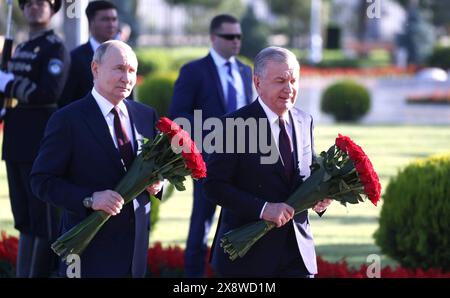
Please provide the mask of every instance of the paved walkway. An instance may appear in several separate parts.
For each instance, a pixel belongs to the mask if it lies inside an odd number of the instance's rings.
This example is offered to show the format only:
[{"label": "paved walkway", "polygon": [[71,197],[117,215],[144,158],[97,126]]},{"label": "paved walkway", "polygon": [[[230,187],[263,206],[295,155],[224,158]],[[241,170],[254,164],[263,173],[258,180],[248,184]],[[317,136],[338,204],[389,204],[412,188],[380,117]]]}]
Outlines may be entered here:
[{"label": "paved walkway", "polygon": [[[423,94],[426,95],[434,93],[437,91],[450,93],[450,81],[444,82],[438,82],[422,81],[412,78],[389,78],[369,79],[359,78],[358,81],[369,89],[372,99],[372,106],[368,114],[362,118],[361,123],[366,124],[406,124],[429,125],[450,125],[450,105],[438,104],[407,104],[406,98],[413,95]],[[331,116],[324,114],[320,111],[320,97],[325,88],[336,81],[338,79],[324,78],[302,78],[300,82],[299,98],[296,105],[313,115],[316,123],[333,123],[333,119]]]}]

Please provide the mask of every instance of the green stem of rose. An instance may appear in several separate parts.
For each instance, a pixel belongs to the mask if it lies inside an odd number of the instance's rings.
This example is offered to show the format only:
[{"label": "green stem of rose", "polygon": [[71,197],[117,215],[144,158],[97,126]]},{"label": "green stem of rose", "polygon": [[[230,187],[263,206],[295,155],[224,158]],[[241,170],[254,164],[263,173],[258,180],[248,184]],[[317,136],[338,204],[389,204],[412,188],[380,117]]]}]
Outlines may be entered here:
[{"label": "green stem of rose", "polygon": [[177,161],[183,158],[181,155],[182,154],[178,154],[174,156],[176,157],[174,158],[168,162],[163,165],[165,166],[163,166],[158,170],[161,172],[162,172],[171,165]]}]

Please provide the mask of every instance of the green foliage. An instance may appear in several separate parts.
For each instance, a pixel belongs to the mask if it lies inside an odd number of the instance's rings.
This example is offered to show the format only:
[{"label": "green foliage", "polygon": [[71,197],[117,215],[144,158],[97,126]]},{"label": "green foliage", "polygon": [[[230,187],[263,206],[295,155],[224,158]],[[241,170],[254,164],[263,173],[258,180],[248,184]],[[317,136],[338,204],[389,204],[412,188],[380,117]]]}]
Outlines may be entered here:
[{"label": "green foliage", "polygon": [[[174,193],[175,188],[172,184],[168,183],[164,185],[164,186],[162,199],[160,200],[153,196],[150,196],[151,206],[150,217],[150,221],[151,227],[150,232],[154,231],[158,222],[160,218],[159,213],[160,209],[160,205],[169,199]],[[0,278],[1,276],[1,269],[0,271]]]},{"label": "green foliage", "polygon": [[358,120],[368,112],[370,108],[370,95],[367,89],[363,86],[351,80],[343,80],[332,85],[327,88],[322,96],[321,103],[321,110],[325,113],[330,114],[334,117],[336,121],[343,121],[354,122]]},{"label": "green foliage", "polygon": [[[450,16],[450,11],[449,7],[450,3],[448,0],[422,0],[418,1],[417,0],[420,10],[426,13],[431,19],[434,25],[439,26],[444,26],[449,24]],[[410,6],[411,2],[410,0],[397,0],[406,10]]]},{"label": "green foliage", "polygon": [[283,17],[287,19],[286,27],[282,29],[287,31],[289,38],[289,42],[292,47],[293,44],[293,38],[299,34],[299,32],[305,32],[309,28],[310,16],[310,8],[311,2],[302,0],[291,0],[277,1],[273,0],[267,2],[271,10],[280,17]]},{"label": "green foliage", "polygon": [[167,116],[170,103],[172,98],[174,85],[177,76],[177,72],[163,72],[159,73],[152,74],[146,77],[143,82],[138,88],[138,97],[139,101],[152,107],[156,110],[159,116]]},{"label": "green foliage", "polygon": [[253,65],[253,60],[252,60],[245,56],[240,56],[240,54],[237,58],[243,63],[249,66],[253,69],[254,63]]},{"label": "green foliage", "polygon": [[[0,278],[14,278],[16,274],[15,273],[15,269],[11,263],[9,261],[5,260],[0,260]],[[1,237],[0,239],[1,241]]]},{"label": "green foliage", "polygon": [[446,271],[450,271],[450,207],[449,203],[450,193],[450,154],[434,156],[410,164],[395,177],[391,179],[384,195],[384,203],[380,214],[379,227],[375,235],[376,243],[381,247],[382,251],[399,262],[403,266],[409,268],[441,268]]},{"label": "green foliage", "polygon": [[150,233],[152,233],[155,229],[160,217],[159,218],[159,213],[161,201],[155,197],[154,196],[150,196],[151,207],[150,214]]},{"label": "green foliage", "polygon": [[169,70],[170,66],[170,60],[168,55],[163,49],[150,51],[141,49],[141,50],[136,51],[138,62],[138,75],[144,76],[152,73]]},{"label": "green foliage", "polygon": [[176,71],[178,72],[182,65],[193,60],[198,59],[207,54],[207,48],[202,48],[186,47],[184,48],[142,48],[136,51],[139,65],[138,66],[138,75],[146,76],[158,72]]},{"label": "green foliage", "polygon": [[430,66],[437,67],[441,68],[445,70],[450,70],[450,47],[448,46],[446,47],[438,47],[434,48],[433,52],[429,58],[429,62]]},{"label": "green foliage", "polygon": [[254,59],[258,52],[267,46],[267,36],[269,36],[269,31],[268,27],[257,19],[254,14],[252,6],[249,6],[241,22],[243,37],[241,51],[241,55],[245,56],[251,59]]},{"label": "green foliage", "polygon": [[179,71],[183,65],[192,61],[199,59],[201,57],[189,55],[191,56],[184,56],[176,58],[172,58],[171,62],[170,63],[170,70],[172,70],[178,72],[180,72]]},{"label": "green foliage", "polygon": [[431,53],[432,53],[433,45],[435,41],[435,34],[431,25],[423,15],[423,12],[413,6],[408,10],[407,21],[405,22],[403,34],[400,34],[397,41],[401,47],[407,48],[408,56],[408,62],[414,64],[423,64]]}]

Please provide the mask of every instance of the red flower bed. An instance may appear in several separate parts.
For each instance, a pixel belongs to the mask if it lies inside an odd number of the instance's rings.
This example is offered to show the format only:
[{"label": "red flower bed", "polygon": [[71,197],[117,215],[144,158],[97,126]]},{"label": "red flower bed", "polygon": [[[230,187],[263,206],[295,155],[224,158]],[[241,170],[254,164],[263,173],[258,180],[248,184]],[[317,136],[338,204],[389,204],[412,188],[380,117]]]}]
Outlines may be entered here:
[{"label": "red flower bed", "polygon": [[15,266],[16,264],[18,245],[18,239],[15,237],[11,236],[7,236],[5,231],[1,231],[0,246],[0,261],[7,262]]},{"label": "red flower bed", "polygon": [[413,95],[411,96],[406,99],[407,103],[414,104],[422,104],[420,103],[427,104],[450,104],[450,91],[435,91],[434,93],[430,94],[423,94]]},{"label": "red flower bed", "polygon": [[329,77],[342,76],[349,77],[347,76],[364,77],[370,77],[393,76],[397,76],[412,75],[416,72],[416,67],[401,68],[390,66],[381,67],[363,68],[319,68],[307,66],[301,66],[301,75],[309,77],[312,76],[318,76],[322,77],[325,76]]},{"label": "red flower bed", "polygon": [[[359,269],[349,267],[345,260],[339,261],[335,263],[328,262],[324,260],[319,256],[317,259],[318,267],[318,275],[315,277],[322,278],[367,278],[366,274],[368,266],[365,264],[361,265]],[[450,278],[450,272],[445,273],[438,269],[432,269],[424,270],[420,269],[412,270],[406,269],[398,266],[393,269],[388,266],[381,268],[380,275],[383,278]]]},{"label": "red flower bed", "polygon": [[[178,246],[163,248],[161,243],[157,242],[148,249],[148,277],[184,277],[184,250]],[[358,268],[350,268],[345,260],[333,263],[323,260],[320,256],[317,259],[319,274],[315,277],[322,278],[365,278],[368,265],[363,264]],[[11,236],[7,236],[5,232],[1,232],[0,247],[0,277],[14,277],[13,269],[15,266],[17,254],[18,238]],[[381,277],[386,278],[450,278],[450,272],[445,273],[438,269],[432,269],[424,270],[420,269],[414,270],[409,270],[397,266],[396,268],[384,267],[381,270]],[[206,262],[207,266],[206,271],[206,277],[214,277],[214,272],[208,262]],[[209,259],[209,250],[206,258]]]}]

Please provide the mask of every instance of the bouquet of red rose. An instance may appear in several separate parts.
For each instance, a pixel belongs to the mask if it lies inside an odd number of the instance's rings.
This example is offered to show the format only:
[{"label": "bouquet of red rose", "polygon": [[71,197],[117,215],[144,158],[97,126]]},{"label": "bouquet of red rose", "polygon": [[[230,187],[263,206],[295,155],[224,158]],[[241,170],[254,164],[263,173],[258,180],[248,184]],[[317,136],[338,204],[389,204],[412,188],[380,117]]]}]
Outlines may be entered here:
[{"label": "bouquet of red rose", "polygon": [[[182,129],[168,118],[163,117],[159,119],[156,127],[160,132],[151,142],[147,139],[145,139],[140,149],[141,151],[135,159],[129,170],[114,189],[117,192],[123,197],[125,205],[130,202],[150,185],[158,181],[166,179],[180,191],[185,190],[183,183],[185,180],[185,176],[191,175],[193,179],[198,179],[206,177],[206,169],[204,161],[195,144],[191,139],[188,133]],[[65,260],[69,254],[81,254],[106,221],[109,219],[110,215],[103,211],[95,211],[82,221],[57,239],[51,246],[54,252]]]},{"label": "bouquet of red rose", "polygon": [[[338,201],[344,205],[348,203],[355,204],[364,201],[363,197],[368,197],[372,203],[376,206],[380,198],[381,188],[378,177],[369,159],[362,149],[349,138],[339,134],[338,138],[336,138],[335,145],[331,146],[327,152],[322,152],[317,158],[311,167],[311,174],[291,196],[287,199],[286,203],[295,209],[295,214],[302,212],[312,207],[318,202],[325,198],[332,198]],[[228,232],[221,239],[221,245],[232,261],[239,257],[243,257],[253,245],[276,225],[272,222],[261,220]]]}]

